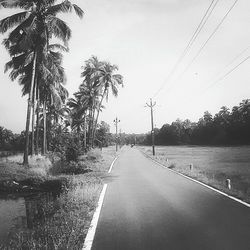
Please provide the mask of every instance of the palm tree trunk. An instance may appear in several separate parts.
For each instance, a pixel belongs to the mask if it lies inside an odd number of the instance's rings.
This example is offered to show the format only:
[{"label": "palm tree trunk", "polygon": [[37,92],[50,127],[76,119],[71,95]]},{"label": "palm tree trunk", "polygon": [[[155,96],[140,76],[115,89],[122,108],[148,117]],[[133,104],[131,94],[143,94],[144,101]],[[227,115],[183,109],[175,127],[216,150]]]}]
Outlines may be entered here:
[{"label": "palm tree trunk", "polygon": [[43,105],[43,150],[42,154],[46,154],[47,149],[46,142],[47,144],[46,137],[46,100],[44,100]]},{"label": "palm tree trunk", "polygon": [[36,65],[37,57],[37,53],[35,50],[34,54],[33,65],[32,72],[32,76],[30,90],[28,101],[27,113],[26,122],[26,131],[25,148],[23,160],[23,165],[28,165],[28,161],[29,147],[29,132],[30,118],[32,105],[33,93],[34,83],[35,79]]},{"label": "palm tree trunk", "polygon": [[99,106],[97,112],[97,116],[95,122],[95,124],[93,130],[93,140],[95,140],[96,132],[97,125],[100,111],[103,100],[106,92],[106,89],[105,89],[102,95],[101,100],[99,104]]},{"label": "palm tree trunk", "polygon": [[93,138],[94,126],[95,116],[96,106],[94,102],[93,106],[93,110],[92,119],[91,118],[92,122],[91,139],[91,146],[93,149],[94,143],[94,136]]},{"label": "palm tree trunk", "polygon": [[90,106],[89,110],[89,114],[88,129],[88,140],[87,141],[89,146],[90,146],[91,140],[91,130],[92,132],[91,127],[91,123],[92,113],[92,109]]},{"label": "palm tree trunk", "polygon": [[35,149],[34,144],[35,140],[34,139],[34,131],[35,117],[36,101],[36,82],[35,80],[34,87],[33,97],[32,110],[32,127],[31,142],[31,153],[32,157],[34,154],[34,150],[35,152],[34,147]]},{"label": "palm tree trunk", "polygon": [[86,152],[87,148],[87,137],[86,139],[87,133],[86,118],[86,114],[84,114],[84,148]]},{"label": "palm tree trunk", "polygon": [[37,98],[36,113],[36,134],[35,149],[35,154],[38,155],[39,149],[39,94],[38,85],[37,87]]}]

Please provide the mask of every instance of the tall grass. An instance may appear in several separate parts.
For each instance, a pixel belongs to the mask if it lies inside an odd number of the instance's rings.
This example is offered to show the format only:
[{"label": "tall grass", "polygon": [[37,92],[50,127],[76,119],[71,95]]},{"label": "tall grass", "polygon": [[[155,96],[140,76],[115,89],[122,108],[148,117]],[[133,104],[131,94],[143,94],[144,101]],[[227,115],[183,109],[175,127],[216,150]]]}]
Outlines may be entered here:
[{"label": "tall grass", "polygon": [[36,221],[32,227],[28,229],[26,228],[16,229],[10,234],[8,243],[4,245],[0,246],[0,249],[53,249],[67,249],[72,250],[77,249],[81,249],[94,212],[97,205],[98,200],[103,184],[101,176],[103,176],[109,167],[115,155],[115,150],[112,148],[107,148],[102,151],[98,150],[95,150],[81,157],[78,159],[88,165],[92,172],[76,175],[56,175],[59,176],[67,176],[68,181],[64,191],[56,200],[49,202],[46,205],[42,206],[43,212],[43,219]]}]

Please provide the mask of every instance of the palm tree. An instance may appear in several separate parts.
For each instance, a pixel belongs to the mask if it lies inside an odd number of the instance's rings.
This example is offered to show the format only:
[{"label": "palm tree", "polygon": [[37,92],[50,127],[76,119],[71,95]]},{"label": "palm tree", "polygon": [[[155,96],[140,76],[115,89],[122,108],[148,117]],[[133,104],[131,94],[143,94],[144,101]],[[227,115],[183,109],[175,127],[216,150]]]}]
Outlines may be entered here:
[{"label": "palm tree", "polygon": [[12,48],[12,54],[25,53],[30,50],[33,54],[32,74],[30,80],[30,89],[28,103],[26,125],[26,143],[24,157],[24,164],[28,165],[29,132],[30,116],[32,105],[33,96],[37,65],[41,65],[42,63],[40,59],[43,52],[48,49],[49,41],[53,36],[62,40],[66,45],[71,35],[70,29],[65,22],[56,16],[60,13],[66,13],[74,10],[79,17],[83,17],[83,11],[76,5],[67,0],[66,0],[59,4],[55,4],[56,0],[27,0],[5,1],[1,0],[0,2],[2,7],[6,8],[13,7],[17,7],[23,9],[24,11],[5,18],[0,21],[0,32],[4,33],[8,30],[14,27],[4,45],[9,49]]},{"label": "palm tree", "polygon": [[99,93],[99,89],[96,84],[93,83],[95,82],[90,82],[84,81],[83,84],[80,85],[79,90],[79,91],[75,93],[75,96],[81,101],[83,105],[87,107],[88,111],[88,142],[89,146],[92,146],[93,142],[92,144],[93,139],[92,136],[94,124],[95,113],[96,109],[98,106],[99,102],[99,98],[100,94]]},{"label": "palm tree", "polygon": [[76,92],[75,94],[75,98],[69,98],[67,104],[71,111],[70,110],[71,126],[72,130],[77,132],[80,136],[80,133],[83,129],[84,133],[84,147],[86,151],[87,145],[86,139],[87,139],[86,114],[88,108],[84,102],[82,102],[80,98],[76,96]]},{"label": "palm tree", "polygon": [[123,77],[119,74],[114,74],[114,72],[118,70],[118,67],[107,62],[103,62],[96,76],[97,77],[101,87],[102,87],[102,92],[101,99],[99,103],[99,106],[97,110],[97,115],[93,131],[93,142],[95,138],[97,124],[99,116],[100,109],[104,98],[106,95],[106,99],[108,102],[109,91],[111,88],[112,93],[116,98],[118,94],[118,87],[120,84],[123,88]]}]

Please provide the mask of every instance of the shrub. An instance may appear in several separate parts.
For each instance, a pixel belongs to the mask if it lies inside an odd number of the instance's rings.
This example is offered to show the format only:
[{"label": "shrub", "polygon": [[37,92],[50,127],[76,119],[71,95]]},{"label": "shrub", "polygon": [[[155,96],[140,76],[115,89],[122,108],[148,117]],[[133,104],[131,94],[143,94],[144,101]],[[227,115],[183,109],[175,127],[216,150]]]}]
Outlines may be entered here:
[{"label": "shrub", "polygon": [[93,161],[97,160],[101,158],[101,154],[100,150],[96,149],[94,149],[92,150],[87,153],[87,158],[86,156],[87,160],[89,160]]},{"label": "shrub", "polygon": [[79,154],[79,151],[77,147],[73,145],[69,145],[71,146],[68,146],[65,153],[65,157],[67,162],[74,161],[76,162],[78,158]]},{"label": "shrub", "polygon": [[64,167],[64,173],[71,174],[83,174],[87,172],[91,171],[87,166],[87,165],[82,162],[76,162],[72,161]]},{"label": "shrub", "polygon": [[171,163],[168,167],[169,169],[173,169],[176,168],[176,164],[175,163]]}]

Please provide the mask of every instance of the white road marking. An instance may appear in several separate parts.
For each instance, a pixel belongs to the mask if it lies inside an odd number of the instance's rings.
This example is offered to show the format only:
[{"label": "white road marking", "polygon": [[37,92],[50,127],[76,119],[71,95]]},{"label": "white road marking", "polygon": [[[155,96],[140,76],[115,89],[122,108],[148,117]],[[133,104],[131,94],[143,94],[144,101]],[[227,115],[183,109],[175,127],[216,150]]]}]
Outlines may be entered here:
[{"label": "white road marking", "polygon": [[203,183],[190,177],[176,171],[167,167],[160,163],[155,160],[148,155],[141,151],[142,153],[148,157],[154,162],[160,166],[179,175],[183,177],[199,184],[216,192],[229,198],[246,206],[250,208],[250,204],[239,199],[223,192],[206,184]]},{"label": "white road marking", "polygon": [[[100,195],[97,207],[94,214],[87,234],[85,239],[83,249],[81,250],[91,250],[95,234],[99,218],[105,195],[107,187],[107,184],[104,184],[103,188]],[[111,164],[111,165],[108,172],[109,173],[111,172],[114,164],[118,157],[116,157]]]},{"label": "white road marking", "polygon": [[118,157],[118,155],[113,161],[111,164],[111,165],[108,172],[109,174],[111,172],[114,164]]},{"label": "white road marking", "polygon": [[104,186],[100,195],[99,202],[98,200],[98,205],[92,219],[91,224],[84,242],[83,250],[91,250],[97,226],[97,225],[99,218],[101,210],[102,204],[103,206],[104,197],[106,192],[107,186],[107,184],[104,184]]}]

